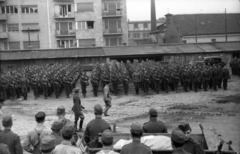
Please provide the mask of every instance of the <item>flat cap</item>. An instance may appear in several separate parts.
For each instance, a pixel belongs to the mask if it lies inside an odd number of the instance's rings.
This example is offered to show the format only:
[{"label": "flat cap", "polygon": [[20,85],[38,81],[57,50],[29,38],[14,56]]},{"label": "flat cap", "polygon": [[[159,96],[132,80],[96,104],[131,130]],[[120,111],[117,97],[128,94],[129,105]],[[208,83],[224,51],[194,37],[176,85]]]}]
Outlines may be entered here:
[{"label": "flat cap", "polygon": [[184,132],[187,132],[189,129],[191,132],[191,128],[189,124],[189,123],[182,123],[177,127]]},{"label": "flat cap", "polygon": [[63,106],[59,106],[57,109],[57,113],[58,115],[61,114],[65,114],[65,107]]},{"label": "flat cap", "polygon": [[103,110],[100,104],[96,104],[94,107],[94,113],[97,114],[102,114],[103,112]]},{"label": "flat cap", "polygon": [[4,127],[9,127],[13,125],[12,118],[12,116],[11,115],[7,115],[3,117],[2,124]]},{"label": "flat cap", "polygon": [[157,116],[158,114],[157,110],[153,108],[152,107],[149,111],[149,115],[153,116]]},{"label": "flat cap", "polygon": [[187,141],[188,138],[187,138],[183,132],[183,131],[178,128],[176,128],[172,130],[171,139],[173,141],[177,143],[182,144],[186,141]]},{"label": "flat cap", "polygon": [[108,144],[113,143],[113,134],[111,130],[108,129],[106,130],[102,133],[101,141],[105,143],[110,143]]},{"label": "flat cap", "polygon": [[61,120],[55,120],[53,123],[51,128],[55,130],[61,130],[62,129],[64,125],[63,126],[63,121]]},{"label": "flat cap", "polygon": [[136,122],[132,124],[131,127],[131,131],[142,131],[142,126],[138,123]]},{"label": "flat cap", "polygon": [[41,150],[47,151],[55,148],[56,145],[55,138],[53,135],[46,135],[48,136],[44,136],[41,140]]},{"label": "flat cap", "polygon": [[72,136],[74,134],[75,130],[75,126],[73,122],[69,122],[63,127],[62,131],[62,135],[67,136]]}]

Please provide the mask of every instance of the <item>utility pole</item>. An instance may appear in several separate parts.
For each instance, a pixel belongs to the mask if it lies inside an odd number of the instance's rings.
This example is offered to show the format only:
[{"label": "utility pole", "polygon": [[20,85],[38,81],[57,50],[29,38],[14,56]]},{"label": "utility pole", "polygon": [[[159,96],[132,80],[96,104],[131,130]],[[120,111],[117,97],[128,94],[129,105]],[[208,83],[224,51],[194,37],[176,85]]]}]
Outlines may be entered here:
[{"label": "utility pole", "polygon": [[40,45],[39,34],[37,35],[38,41],[38,49],[40,49]]},{"label": "utility pole", "polygon": [[198,32],[198,26],[197,28],[198,25],[197,14],[195,16],[195,41],[197,44],[198,40],[197,34]]},{"label": "utility pole", "polygon": [[227,37],[227,13],[226,12],[227,12],[225,7],[225,40],[227,42],[228,42]]},{"label": "utility pole", "polygon": [[29,49],[31,45],[30,42],[30,31],[28,27],[28,45]]}]

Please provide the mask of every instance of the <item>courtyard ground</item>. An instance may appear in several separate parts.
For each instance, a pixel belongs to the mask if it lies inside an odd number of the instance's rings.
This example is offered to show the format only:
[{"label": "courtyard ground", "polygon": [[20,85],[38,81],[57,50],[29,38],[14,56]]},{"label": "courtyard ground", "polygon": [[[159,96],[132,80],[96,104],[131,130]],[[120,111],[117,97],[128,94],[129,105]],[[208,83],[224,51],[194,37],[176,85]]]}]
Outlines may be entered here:
[{"label": "courtyard ground", "polygon": [[[192,133],[200,134],[201,132],[199,124],[203,124],[206,139],[210,150],[216,150],[221,137],[227,142],[229,141],[233,141],[232,147],[235,151],[240,152],[240,78],[233,76],[229,82],[228,90],[225,91],[221,89],[217,91],[210,90],[206,92],[202,90],[196,93],[192,91],[184,93],[181,87],[179,93],[171,92],[167,94],[161,91],[159,95],[151,91],[148,96],[141,92],[139,96],[135,95],[134,89],[132,83],[130,86],[130,92],[127,96],[121,91],[119,96],[112,96],[112,107],[109,111],[110,117],[102,117],[108,122],[117,124],[117,132],[129,132],[131,124],[134,122],[138,122],[142,124],[148,121],[148,110],[151,108],[156,108],[159,113],[158,119],[166,123],[169,132],[181,122],[189,122],[192,128]],[[58,100],[53,96],[47,99],[42,96],[38,99],[34,101],[32,93],[28,93],[28,101],[18,100],[13,101],[7,100],[3,109],[5,114],[11,114],[14,118],[14,122],[12,130],[22,137],[36,125],[34,115],[39,111],[44,111],[47,115],[45,124],[50,128],[54,120],[57,119],[56,114],[56,110],[58,106],[65,106],[67,113],[67,118],[74,120],[71,109],[73,104],[72,98],[66,98],[64,92]],[[85,114],[84,129],[90,120],[94,119],[93,108],[95,104],[100,104],[104,107],[102,92],[100,92],[98,97],[93,97],[92,89],[90,85],[87,90],[87,95],[86,99],[81,96],[82,104],[85,108],[84,113]],[[223,149],[227,148],[226,144]]]}]

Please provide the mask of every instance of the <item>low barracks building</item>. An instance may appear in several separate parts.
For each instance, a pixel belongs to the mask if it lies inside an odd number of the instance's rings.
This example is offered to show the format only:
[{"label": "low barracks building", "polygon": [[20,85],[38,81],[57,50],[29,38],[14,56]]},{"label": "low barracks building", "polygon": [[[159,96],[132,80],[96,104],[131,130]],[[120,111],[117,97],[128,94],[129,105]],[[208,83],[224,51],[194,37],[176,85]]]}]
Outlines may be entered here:
[{"label": "low barracks building", "polygon": [[217,42],[219,43],[210,43],[188,44],[172,44],[157,46],[159,45],[145,46],[134,46],[112,47],[102,47],[80,48],[58,49],[29,50],[9,51],[0,51],[0,60],[1,70],[5,72],[17,69],[25,66],[37,64],[38,65],[44,65],[48,63],[56,63],[56,62],[65,64],[69,63],[74,64],[79,62],[85,70],[92,70],[92,67],[97,63],[103,63],[108,62],[114,59],[119,61],[123,61],[137,59],[142,60],[151,59],[159,61],[174,63],[178,65],[185,64],[192,62],[198,61],[202,61],[203,57],[210,56],[220,56],[225,63],[229,64],[232,58],[236,57],[240,58],[240,42],[221,42],[223,43]]},{"label": "low barracks building", "polygon": [[83,47],[90,47],[94,46],[98,47],[107,46],[122,46],[122,44],[128,42],[127,35],[128,34],[127,29],[126,4],[126,0],[0,0],[0,50],[17,50],[40,49],[74,48]]}]

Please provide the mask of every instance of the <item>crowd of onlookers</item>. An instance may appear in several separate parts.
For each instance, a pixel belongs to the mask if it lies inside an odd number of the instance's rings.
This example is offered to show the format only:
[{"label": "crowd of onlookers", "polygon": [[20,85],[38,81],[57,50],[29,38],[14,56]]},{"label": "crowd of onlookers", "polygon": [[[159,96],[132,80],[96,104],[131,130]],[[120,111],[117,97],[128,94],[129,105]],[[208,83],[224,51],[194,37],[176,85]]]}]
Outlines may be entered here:
[{"label": "crowd of onlookers", "polygon": [[[39,112],[35,115],[36,125],[20,142],[20,136],[11,131],[13,124],[12,115],[3,115],[3,114],[1,109],[5,101],[1,99],[0,106],[0,119],[1,123],[0,128],[0,154],[23,154],[24,150],[30,153],[37,154],[81,154],[86,152],[90,153],[105,154],[116,154],[117,152],[113,150],[114,134],[109,123],[102,119],[103,111],[102,107],[98,104],[94,106],[95,119],[94,119],[88,123],[84,131],[78,132],[76,130],[76,125],[65,117],[65,108],[62,106],[58,107],[57,112],[58,119],[53,122],[51,129],[47,128],[44,124],[46,116],[45,112]],[[142,125],[135,122],[131,125],[130,131],[132,139],[132,143],[124,145],[120,151],[121,154],[151,154],[152,150],[141,142],[141,138],[144,134],[142,133],[168,133],[166,125],[162,122],[158,120],[158,113],[156,109],[152,108],[149,111],[150,120]],[[171,140],[174,154],[185,154],[189,153],[196,154],[203,154],[205,153],[202,145],[188,135],[191,133],[191,128],[188,123],[184,123],[173,129],[171,133]],[[99,135],[101,132],[101,140]],[[88,147],[88,151],[85,147]]]}]

